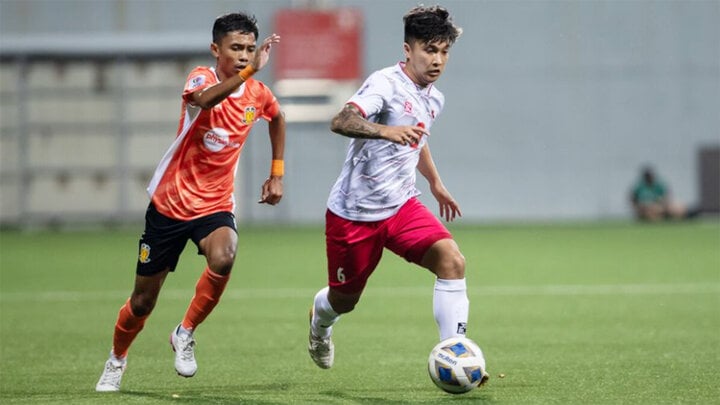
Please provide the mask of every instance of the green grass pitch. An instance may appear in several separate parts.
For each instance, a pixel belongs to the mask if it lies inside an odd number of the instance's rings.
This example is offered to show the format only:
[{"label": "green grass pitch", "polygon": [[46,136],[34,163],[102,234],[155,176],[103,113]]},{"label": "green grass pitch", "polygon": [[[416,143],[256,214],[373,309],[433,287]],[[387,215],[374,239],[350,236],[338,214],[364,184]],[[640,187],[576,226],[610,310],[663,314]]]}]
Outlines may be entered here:
[{"label": "green grass pitch", "polygon": [[321,228],[240,228],[238,261],[222,302],[196,333],[199,371],[193,379],[177,377],[167,336],[184,313],[203,263],[189,242],[176,273],[168,277],[154,313],[130,350],[129,364],[120,393],[94,393],[94,387],[108,354],[115,319],[132,286],[139,229],[123,231],[0,233],[0,403],[55,404],[350,404],[381,403],[594,404],[627,403],[637,404],[720,403],[720,222],[714,219],[694,222],[645,225],[625,223],[560,225],[452,226],[466,259],[471,310],[468,335],[484,349],[491,378],[487,386],[461,396],[446,395],[432,384],[426,370],[427,355],[438,339],[432,313],[432,276],[387,252],[354,313],[343,316],[335,328],[336,360],[332,370],[318,369],[306,355],[308,311],[313,295],[325,282],[324,234]]}]

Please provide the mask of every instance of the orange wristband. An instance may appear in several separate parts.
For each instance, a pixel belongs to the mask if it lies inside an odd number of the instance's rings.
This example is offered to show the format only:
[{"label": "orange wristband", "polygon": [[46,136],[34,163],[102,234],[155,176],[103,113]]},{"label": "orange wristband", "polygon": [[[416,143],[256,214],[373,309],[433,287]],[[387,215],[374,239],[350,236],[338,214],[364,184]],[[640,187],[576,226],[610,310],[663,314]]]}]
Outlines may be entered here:
[{"label": "orange wristband", "polygon": [[271,165],[271,176],[275,176],[280,177],[284,175],[284,161],[282,160],[273,159]]},{"label": "orange wristband", "polygon": [[253,75],[256,71],[253,67],[253,66],[248,64],[248,65],[239,72],[238,73],[239,76],[245,81]]}]

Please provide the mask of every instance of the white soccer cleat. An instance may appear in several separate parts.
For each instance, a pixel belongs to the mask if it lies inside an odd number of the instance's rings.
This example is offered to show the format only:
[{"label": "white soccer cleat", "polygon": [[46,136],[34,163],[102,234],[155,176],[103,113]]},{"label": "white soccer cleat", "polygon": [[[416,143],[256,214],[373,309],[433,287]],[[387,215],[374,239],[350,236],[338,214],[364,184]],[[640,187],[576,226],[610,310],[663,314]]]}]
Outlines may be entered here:
[{"label": "white soccer cleat", "polygon": [[479,384],[478,385],[479,387],[485,385],[488,381],[490,377],[489,373],[488,373],[484,370],[483,369],[481,380]]},{"label": "white soccer cleat", "polygon": [[308,351],[312,359],[320,368],[327,369],[331,368],[334,361],[334,345],[330,337],[325,339],[319,338],[310,333],[309,340]]},{"label": "white soccer cleat", "polygon": [[309,333],[309,339],[308,352],[313,361],[322,369],[328,369],[332,367],[334,360],[334,346],[331,337],[323,338],[316,337],[312,332],[312,321],[313,309],[310,310],[310,321],[311,325]]},{"label": "white soccer cleat", "polygon": [[119,391],[122,377],[127,365],[127,359],[117,360],[110,357],[105,364],[104,370],[95,388],[97,392],[114,392]]},{"label": "white soccer cleat", "polygon": [[194,355],[194,348],[196,343],[192,335],[178,334],[180,326],[179,324],[178,327],[174,329],[170,336],[170,343],[175,354],[175,368],[178,375],[188,378],[194,376],[197,370],[197,364]]}]

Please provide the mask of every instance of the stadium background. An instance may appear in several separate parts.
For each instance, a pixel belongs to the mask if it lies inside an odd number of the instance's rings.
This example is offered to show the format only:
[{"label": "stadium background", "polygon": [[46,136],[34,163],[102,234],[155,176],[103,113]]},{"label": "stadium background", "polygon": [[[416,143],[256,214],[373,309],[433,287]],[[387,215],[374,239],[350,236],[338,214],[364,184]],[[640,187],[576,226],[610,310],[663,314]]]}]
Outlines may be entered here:
[{"label": "stadium background", "polygon": [[[316,291],[327,281],[322,222],[326,196],[340,168],[348,140],[328,133],[327,116],[338,110],[353,82],[277,80],[283,48],[301,49],[291,67],[317,60],[327,63],[348,45],[318,47],[316,35],[285,35],[268,68],[260,74],[281,96],[291,122],[288,126],[286,197],[277,208],[254,203],[270,164],[265,124],[259,123],[241,159],[238,196],[241,232],[234,275],[219,305],[198,334],[200,373],[190,380],[176,376],[167,337],[188,303],[205,262],[189,245],[174,274],[166,280],[158,305],[132,349],[131,364],[118,396],[93,391],[107,354],[117,313],[133,285],[135,252],[147,198],[144,191],[148,178],[174,136],[178,117],[180,87],[195,64],[209,64],[210,25],[217,15],[240,8],[256,13],[266,36],[282,9],[305,10],[299,1],[238,1],[0,0],[0,365],[0,404],[369,404],[373,403],[612,404],[715,404],[720,396],[720,217],[652,225],[632,223],[626,196],[641,164],[653,164],[682,201],[695,202],[707,187],[700,187],[700,153],[720,150],[720,3],[716,1],[443,1],[465,31],[438,86],[447,95],[447,108],[433,129],[433,152],[447,186],[461,202],[465,217],[449,226],[467,259],[471,336],[483,347],[492,377],[487,387],[460,398],[438,391],[427,377],[427,352],[438,342],[431,311],[433,275],[387,253],[357,308],[335,329],[336,363],[331,373],[317,368],[307,355],[307,312]],[[361,15],[360,77],[401,59],[401,17],[416,1],[370,0],[315,3],[358,11]],[[705,186],[720,186],[716,165]],[[300,20],[277,29],[302,29]],[[289,46],[300,37],[308,43]]]},{"label": "stadium background", "polygon": [[[617,219],[629,217],[628,192],[642,165],[651,164],[670,185],[676,199],[693,204],[701,200],[700,153],[720,149],[720,3],[716,1],[448,1],[443,1],[465,33],[453,49],[446,73],[436,85],[447,96],[446,108],[433,128],[432,150],[443,179],[462,207],[465,222]],[[197,64],[213,64],[208,49],[212,22],[218,14],[246,9],[258,17],[262,36],[285,29],[272,23],[279,10],[291,8],[349,8],[362,14],[359,79],[402,58],[402,16],[416,1],[137,1],[1,0],[0,5],[0,222],[7,226],[140,222],[147,200],[143,188],[175,134],[180,104],[178,95],[189,70]],[[330,85],[316,94],[279,94],[284,105],[315,103],[319,116],[295,115],[288,126],[286,193],[283,203],[274,209],[254,203],[269,167],[269,149],[265,124],[257,125],[240,159],[237,197],[240,222],[266,224],[321,223],[328,191],[342,165],[347,139],[329,133],[326,112],[338,110],[357,80]],[[258,76],[276,89],[277,49],[268,68]],[[308,45],[307,58],[324,58],[332,50]],[[425,202],[434,205],[422,178],[418,179]]]}]

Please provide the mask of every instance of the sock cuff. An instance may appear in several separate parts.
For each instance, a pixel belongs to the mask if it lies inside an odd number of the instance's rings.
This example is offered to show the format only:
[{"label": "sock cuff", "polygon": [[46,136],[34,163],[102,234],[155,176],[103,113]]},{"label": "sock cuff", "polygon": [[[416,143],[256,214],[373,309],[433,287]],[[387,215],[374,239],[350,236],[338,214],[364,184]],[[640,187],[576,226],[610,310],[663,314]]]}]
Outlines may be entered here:
[{"label": "sock cuff", "polygon": [[126,302],[121,309],[122,310],[124,309],[132,318],[137,319],[137,320],[142,322],[143,321],[149,317],[149,314],[146,315],[141,317],[138,316],[133,312],[131,304],[131,298],[128,298]]},{"label": "sock cuff", "polygon": [[215,283],[219,283],[224,282],[228,280],[231,274],[223,275],[214,272],[208,267],[206,267],[204,272],[206,277],[210,280]]},{"label": "sock cuff", "polygon": [[333,317],[340,316],[332,307],[328,299],[328,295],[329,287],[326,287],[317,292],[314,301],[315,310],[319,313],[327,314]]},{"label": "sock cuff", "polygon": [[460,279],[444,279],[436,278],[435,285],[434,289],[438,291],[466,291],[467,287],[466,286],[466,278]]},{"label": "sock cuff", "polygon": [[121,364],[125,364],[127,360],[127,351],[124,355],[120,356],[116,355],[112,349],[110,352],[110,359],[117,364],[117,363]]}]

